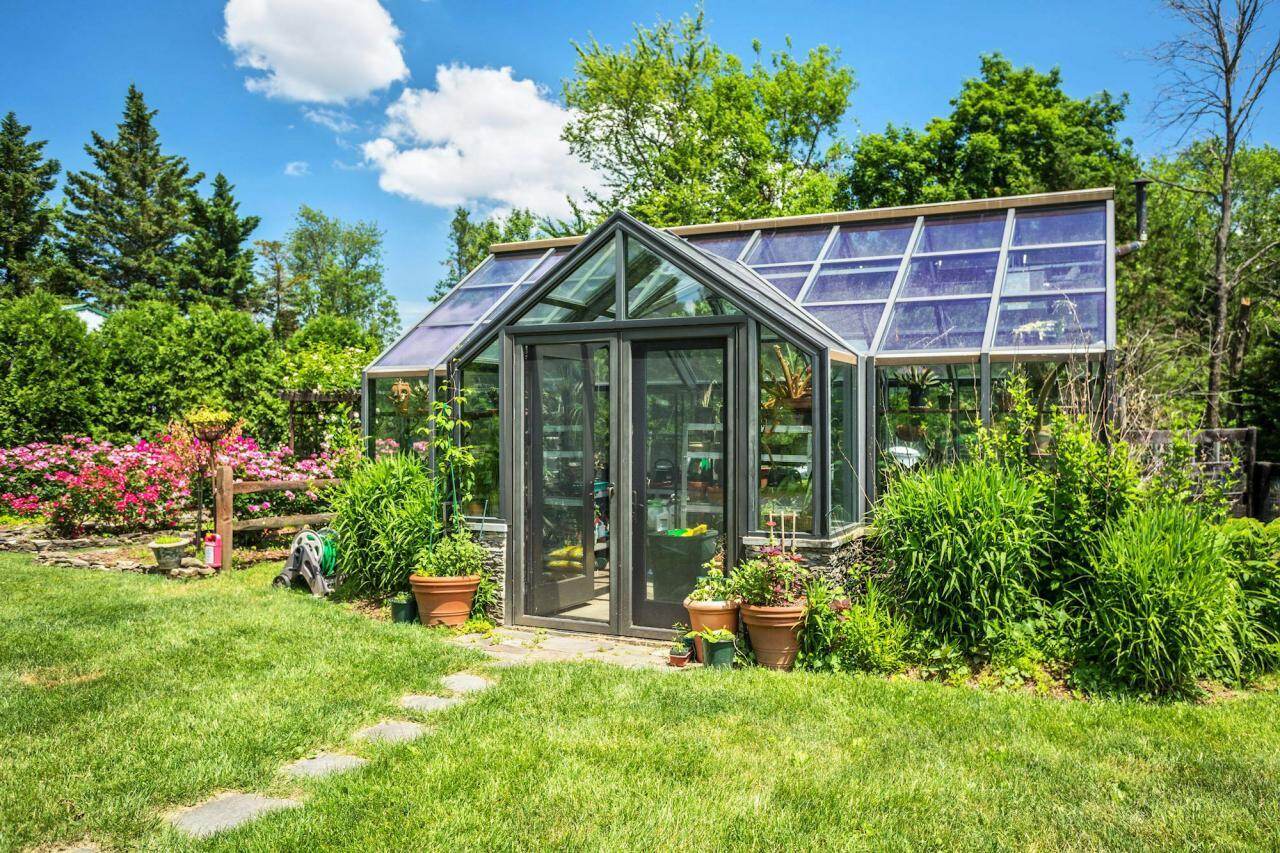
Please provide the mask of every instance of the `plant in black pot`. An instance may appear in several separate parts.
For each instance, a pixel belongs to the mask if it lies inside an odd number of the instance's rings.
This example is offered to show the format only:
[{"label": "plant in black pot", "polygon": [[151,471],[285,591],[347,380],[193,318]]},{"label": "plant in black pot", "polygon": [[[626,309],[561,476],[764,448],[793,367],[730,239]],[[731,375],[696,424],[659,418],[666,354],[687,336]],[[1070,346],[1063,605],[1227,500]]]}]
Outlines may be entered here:
[{"label": "plant in black pot", "polygon": [[706,629],[696,632],[690,632],[688,636],[695,637],[701,641],[704,651],[704,658],[703,662],[706,666],[714,668],[731,668],[735,657],[736,649],[736,637],[732,632],[722,629]]},{"label": "plant in black pot", "polygon": [[400,623],[415,623],[419,621],[419,613],[416,598],[412,593],[403,592],[396,595],[390,600],[391,616],[393,622]]}]

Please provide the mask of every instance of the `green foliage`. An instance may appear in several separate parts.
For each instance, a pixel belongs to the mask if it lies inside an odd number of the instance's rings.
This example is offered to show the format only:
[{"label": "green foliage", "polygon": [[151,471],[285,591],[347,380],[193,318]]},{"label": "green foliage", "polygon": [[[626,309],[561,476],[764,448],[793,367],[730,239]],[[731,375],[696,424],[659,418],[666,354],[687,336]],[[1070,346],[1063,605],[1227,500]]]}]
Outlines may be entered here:
[{"label": "green foliage", "polygon": [[833,166],[843,150],[835,137],[855,84],[852,71],[839,63],[838,52],[821,45],[799,60],[791,52],[791,45],[765,59],[758,48],[751,67],[710,42],[701,11],[678,22],[660,21],[652,29],[637,25],[634,40],[619,50],[594,41],[574,45],[578,55],[574,76],[565,83],[564,102],[575,113],[563,132],[572,152],[604,178],[605,192],[590,199],[591,215],[598,218],[613,208],[626,208],[650,225],[660,226],[831,210],[836,181]]},{"label": "green foliage", "polygon": [[70,206],[64,216],[67,255],[83,286],[99,304],[110,309],[146,299],[176,299],[180,305],[190,301],[180,292],[186,279],[187,257],[181,241],[190,228],[190,200],[202,175],[189,173],[188,163],[181,157],[162,153],[153,120],[156,113],[148,108],[140,91],[131,84],[126,97],[124,115],[113,141],[93,132],[92,141],[85,149],[92,161],[92,169],[68,174],[65,195]]},{"label": "green foliage", "polygon": [[0,297],[20,296],[30,292],[39,276],[37,268],[41,254],[54,230],[58,210],[48,202],[48,194],[54,189],[61,164],[56,160],[46,159],[43,152],[46,141],[28,139],[31,127],[20,123],[11,110],[0,122]]},{"label": "green foliage", "polygon": [[783,552],[780,548],[770,547],[757,556],[742,560],[731,574],[729,579],[733,596],[745,604],[756,606],[785,606],[793,604],[801,599],[806,585],[811,576],[798,555]]},{"label": "green foliage", "polygon": [[1220,526],[1231,558],[1230,571],[1240,589],[1246,624],[1246,632],[1239,640],[1246,664],[1251,671],[1274,670],[1280,662],[1280,519],[1266,524],[1251,518],[1230,518]]},{"label": "green foliage", "polygon": [[92,424],[101,391],[100,355],[96,340],[88,334],[83,322],[48,294],[38,292],[31,295],[0,302],[0,445],[8,446],[88,431]]},{"label": "green foliage", "polygon": [[481,576],[485,574],[488,554],[485,548],[473,539],[465,529],[457,529],[447,536],[419,551],[414,566],[414,574],[426,577],[448,577]]},{"label": "green foliage", "polygon": [[343,349],[352,348],[376,352],[379,346],[379,339],[365,328],[355,318],[328,314],[320,314],[313,317],[301,328],[284,342],[286,351],[293,352],[309,349],[322,345]]},{"label": "green foliage", "polygon": [[415,454],[393,454],[359,466],[337,490],[332,503],[336,516],[333,524],[338,544],[337,570],[359,594],[384,595],[406,589],[410,570],[424,546],[436,541],[444,530],[439,495],[429,469]]},{"label": "green foliage", "polygon": [[205,200],[193,194],[191,201],[191,234],[182,247],[186,255],[185,280],[181,289],[181,298],[185,300],[199,299],[219,306],[252,312],[261,308],[261,299],[253,271],[254,259],[253,249],[246,244],[250,236],[260,223],[259,216],[239,216],[239,205],[233,195],[234,186],[219,172],[214,178],[210,197]]},{"label": "green foliage", "polygon": [[1230,508],[1227,483],[1211,471],[1204,470],[1199,462],[1192,429],[1184,422],[1174,424],[1166,442],[1147,451],[1148,462],[1142,489],[1144,498],[1155,503],[1174,503],[1192,507],[1211,520],[1222,520]]},{"label": "green foliage", "polygon": [[359,390],[361,371],[373,360],[370,351],[358,348],[339,348],[327,343],[321,343],[309,348],[285,352],[281,368],[281,387],[293,390]]},{"label": "green foliage", "polygon": [[254,245],[257,261],[255,270],[257,291],[261,304],[258,312],[271,329],[273,337],[278,341],[283,341],[298,331],[301,295],[297,280],[289,269],[289,253],[285,242],[273,240],[257,240]]},{"label": "green foliage", "polygon": [[933,118],[922,132],[890,125],[883,134],[868,134],[861,137],[854,152],[852,168],[842,183],[839,203],[844,207],[861,208],[1021,194],[1121,184],[1120,177],[1136,172],[1137,166],[1130,140],[1117,137],[1128,98],[1115,99],[1107,92],[1079,100],[1065,95],[1058,68],[1043,75],[1031,67],[1017,68],[999,53],[983,54],[979,76],[965,80],[948,116]]},{"label": "green foliage", "polygon": [[836,650],[842,670],[878,673],[895,673],[905,668],[910,634],[909,624],[893,612],[886,597],[874,583],[869,583],[863,597],[849,607],[840,626]]},{"label": "green foliage", "polygon": [[1032,609],[1034,591],[1049,542],[1040,487],[1017,472],[984,459],[920,472],[893,480],[878,505],[875,516],[876,541],[889,565],[894,591],[907,613],[922,627],[933,628],[943,639],[958,639],[975,648],[987,636],[988,626],[1024,618]]},{"label": "green foliage", "polygon": [[1153,694],[1189,693],[1198,677],[1221,665],[1239,673],[1239,652],[1235,644],[1236,625],[1241,616],[1240,592],[1229,571],[1230,557],[1223,537],[1195,510],[1182,504],[1162,504],[1139,507],[1109,524],[1102,536],[1094,566],[1083,639],[1096,661],[1122,683]]}]

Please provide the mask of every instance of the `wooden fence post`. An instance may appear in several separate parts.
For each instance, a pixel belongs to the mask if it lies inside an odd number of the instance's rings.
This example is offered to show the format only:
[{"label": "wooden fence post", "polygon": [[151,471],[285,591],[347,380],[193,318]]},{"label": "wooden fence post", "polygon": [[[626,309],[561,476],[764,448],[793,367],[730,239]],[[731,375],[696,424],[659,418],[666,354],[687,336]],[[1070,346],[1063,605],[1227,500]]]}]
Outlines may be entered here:
[{"label": "wooden fence post", "polygon": [[232,468],[226,464],[216,467],[214,479],[215,517],[215,531],[221,538],[221,569],[226,570],[230,569],[232,564],[233,532],[233,491]]}]

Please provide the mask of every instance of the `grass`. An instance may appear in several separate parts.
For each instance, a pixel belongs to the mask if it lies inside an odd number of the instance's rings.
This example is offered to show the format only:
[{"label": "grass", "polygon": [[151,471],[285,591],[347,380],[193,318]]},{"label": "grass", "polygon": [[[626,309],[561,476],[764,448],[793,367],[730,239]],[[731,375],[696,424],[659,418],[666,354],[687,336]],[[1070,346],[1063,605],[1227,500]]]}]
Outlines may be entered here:
[{"label": "grass", "polygon": [[[0,555],[0,848],[88,838],[110,846],[173,849],[721,849],[1266,847],[1280,835],[1280,696],[1266,692],[1212,705],[1066,702],[901,680],[774,673],[632,671],[601,664],[559,664],[491,670],[498,686],[435,717],[431,734],[413,744],[353,747],[346,736],[358,726],[397,713],[394,700],[407,691],[433,691],[442,673],[480,666],[477,657],[417,628],[373,622],[330,603],[267,588],[272,570],[265,566],[185,586],[156,578],[34,567],[26,557]],[[300,795],[307,804],[197,844],[178,837],[160,821],[164,810],[229,789]],[[374,759],[353,774],[302,783],[281,781],[275,769],[292,759],[336,746]]]}]

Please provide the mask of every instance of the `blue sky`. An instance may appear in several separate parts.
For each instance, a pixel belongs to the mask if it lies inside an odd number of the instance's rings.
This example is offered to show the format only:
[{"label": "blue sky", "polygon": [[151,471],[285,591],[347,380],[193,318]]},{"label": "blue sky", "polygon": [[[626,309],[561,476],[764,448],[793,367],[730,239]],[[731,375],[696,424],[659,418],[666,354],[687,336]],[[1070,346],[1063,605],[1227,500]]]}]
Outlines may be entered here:
[{"label": "blue sky", "polygon": [[[386,280],[407,322],[415,318],[440,274],[451,207],[459,200],[482,211],[521,203],[555,207],[564,189],[585,177],[557,145],[560,84],[574,66],[570,41],[592,37],[619,46],[630,38],[632,23],[679,16],[692,3],[616,2],[499,3],[482,0],[181,0],[8,0],[0,33],[0,113],[12,108],[68,169],[84,168],[89,131],[113,132],[127,84],[136,82],[156,109],[164,146],[210,175],[221,170],[236,184],[243,210],[264,217],[257,237],[281,237],[302,202],[346,219],[374,220],[386,233]],[[979,52],[1000,50],[1018,64],[1061,67],[1069,93],[1128,92],[1132,100],[1126,131],[1145,155],[1166,150],[1175,140],[1153,132],[1147,118],[1160,84],[1143,53],[1171,34],[1170,23],[1155,2],[825,3],[706,2],[712,38],[731,51],[747,56],[754,37],[775,48],[788,34],[800,51],[822,42],[837,47],[858,78],[846,133],[881,130],[887,121],[919,125],[946,110],[962,79],[975,73]],[[1254,132],[1254,141],[1276,141],[1280,118],[1273,91]]]}]

